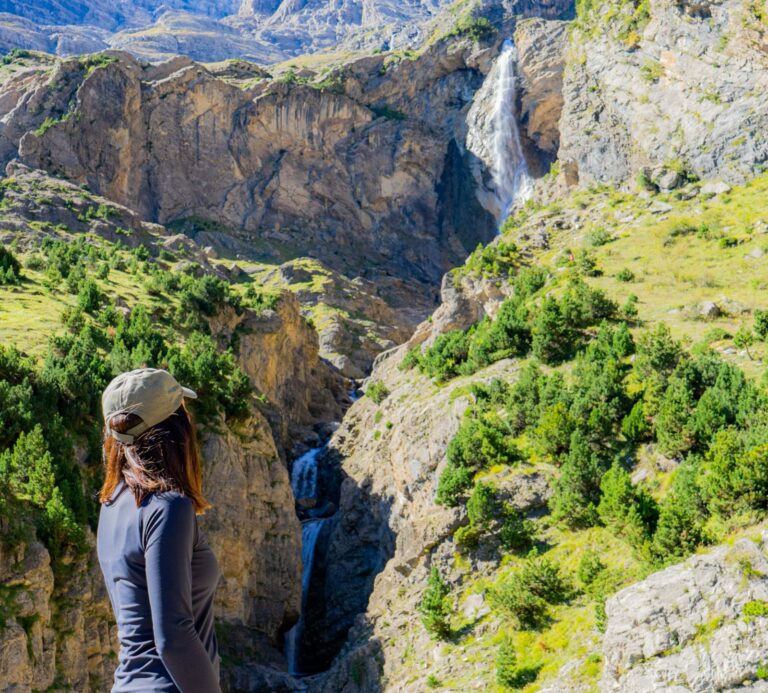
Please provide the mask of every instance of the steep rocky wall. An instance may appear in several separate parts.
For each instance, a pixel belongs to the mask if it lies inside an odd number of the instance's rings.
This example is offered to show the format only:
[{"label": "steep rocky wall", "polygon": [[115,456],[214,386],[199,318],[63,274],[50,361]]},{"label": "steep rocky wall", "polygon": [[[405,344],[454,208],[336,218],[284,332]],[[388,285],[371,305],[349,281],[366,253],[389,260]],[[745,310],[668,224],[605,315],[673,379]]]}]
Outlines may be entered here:
[{"label": "steep rocky wall", "polygon": [[572,164],[577,169],[579,182],[584,186],[592,182],[625,182],[633,179],[640,167],[677,161],[701,178],[722,177],[730,181],[742,181],[760,169],[768,156],[768,145],[763,134],[767,126],[765,28],[746,1],[738,0],[698,3],[655,0],[650,3],[650,21],[637,32],[618,35],[629,22],[629,5],[609,5],[603,14],[596,10],[584,29],[572,34],[564,83],[564,107],[560,123],[561,145],[559,154],[561,168]]},{"label": "steep rocky wall", "polygon": [[281,450],[289,449],[292,442],[300,441],[309,435],[316,424],[340,420],[347,397],[344,379],[331,367],[320,358],[318,335],[301,315],[299,302],[293,294],[284,292],[274,310],[267,310],[257,313],[248,310],[238,313],[229,308],[216,315],[211,321],[212,332],[225,344],[235,344],[239,365],[249,377],[256,391],[266,397],[269,403],[265,411],[271,422],[275,439]]},{"label": "steep rocky wall", "polygon": [[[360,257],[366,257],[366,275],[393,275],[432,284],[480,241],[488,240],[493,231],[492,220],[479,209],[472,229],[458,228],[456,210],[473,198],[469,190],[459,199],[437,189],[447,167],[452,122],[459,120],[481,78],[470,43],[456,45],[440,44],[415,61],[407,61],[380,76],[383,59],[353,67],[348,94],[302,84],[266,83],[244,91],[215,77],[199,65],[177,60],[172,71],[145,68],[125,54],[116,54],[116,62],[88,71],[75,59],[58,64],[53,74],[22,83],[19,78],[8,83],[1,149],[7,159],[17,152],[23,162],[73,180],[139,212],[144,219],[162,222],[199,216],[227,228],[242,230],[251,245],[273,245],[291,255],[310,254],[351,275],[360,273]],[[59,121],[40,128],[46,117]]]},{"label": "steep rocky wall", "polygon": [[[85,559],[66,559],[67,580],[55,583],[49,552],[37,541],[22,544],[10,550],[0,545],[0,583],[2,591],[2,625],[0,629],[0,686],[7,691],[47,690],[59,686],[81,691],[99,691],[108,688],[116,661],[118,643],[111,609],[93,549]],[[95,543],[91,533],[88,542]]]},{"label": "steep rocky wall", "polygon": [[[750,617],[743,612],[746,604],[755,601],[763,603],[768,599],[768,563],[764,538],[757,543],[749,539],[740,539],[731,546],[723,546],[652,575],[648,578],[619,592],[608,600],[606,606],[607,623],[603,646],[605,666],[600,688],[603,693],[644,693],[651,690],[697,692],[741,690],[745,682],[754,681],[768,645],[768,620],[764,616]],[[757,687],[745,690],[764,690],[758,681]]]},{"label": "steep rocky wall", "polygon": [[[423,628],[412,627],[430,567],[437,566],[448,581],[462,582],[462,569],[458,569],[453,533],[466,520],[465,509],[435,505],[434,498],[437,481],[444,465],[447,446],[455,434],[469,401],[464,378],[439,387],[411,371],[404,372],[397,368],[406,350],[405,346],[381,356],[371,376],[385,383],[390,393],[378,406],[365,396],[352,406],[330,444],[330,464],[340,464],[340,507],[329,538],[323,573],[315,578],[322,587],[322,607],[310,615],[308,651],[321,656],[338,645],[348,628],[347,642],[329,671],[311,681],[310,690],[325,693],[344,691],[351,693],[423,689],[425,676],[441,668],[456,671],[456,664],[448,662]],[[516,508],[526,511],[543,508],[547,500],[549,479],[544,473],[521,469],[509,478],[495,481]],[[497,377],[513,381],[518,371],[513,361],[502,361],[483,372],[483,379]],[[494,558],[470,558],[475,578],[494,570]],[[462,662],[463,673],[480,681],[487,673],[483,662]],[[469,616],[484,607],[482,598],[464,606]]]}]

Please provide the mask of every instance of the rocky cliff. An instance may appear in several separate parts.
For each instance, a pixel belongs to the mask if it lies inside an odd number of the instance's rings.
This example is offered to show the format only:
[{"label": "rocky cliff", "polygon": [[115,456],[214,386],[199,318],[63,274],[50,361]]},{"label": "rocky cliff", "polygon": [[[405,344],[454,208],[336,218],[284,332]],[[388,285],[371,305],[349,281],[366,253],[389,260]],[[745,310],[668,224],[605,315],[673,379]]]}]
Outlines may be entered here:
[{"label": "rocky cliff", "polygon": [[767,110],[764,98],[765,60],[764,25],[754,5],[738,0],[727,0],[721,3],[653,2],[646,8],[634,11],[630,5],[609,3],[584,12],[571,39],[563,88],[564,106],[560,126],[561,148],[558,156],[562,167],[575,166],[580,183],[630,181],[640,167],[670,163],[701,178],[724,177],[731,181],[742,181],[761,170],[768,153],[763,135]]},{"label": "rocky cliff", "polygon": [[[252,254],[269,249],[294,258],[298,249],[353,277],[360,273],[359,257],[366,256],[365,276],[373,278],[389,274],[428,285],[493,232],[493,219],[478,206],[475,210],[467,187],[466,160],[454,142],[453,124],[460,121],[473,92],[482,80],[480,57],[471,43],[441,44],[418,60],[391,63],[382,56],[351,65],[349,88],[345,70],[328,78],[332,85],[265,81],[243,90],[211,75],[204,67],[181,60],[148,69],[126,55],[114,55],[95,69],[77,59],[17,73],[6,84],[3,148],[7,159],[17,154],[23,163],[66,177],[137,211],[145,220],[163,223],[192,218],[210,228],[237,236]],[[473,213],[476,221],[469,228],[460,221]],[[416,91],[426,83],[440,85],[437,89]],[[421,289],[412,298],[429,301]]]}]

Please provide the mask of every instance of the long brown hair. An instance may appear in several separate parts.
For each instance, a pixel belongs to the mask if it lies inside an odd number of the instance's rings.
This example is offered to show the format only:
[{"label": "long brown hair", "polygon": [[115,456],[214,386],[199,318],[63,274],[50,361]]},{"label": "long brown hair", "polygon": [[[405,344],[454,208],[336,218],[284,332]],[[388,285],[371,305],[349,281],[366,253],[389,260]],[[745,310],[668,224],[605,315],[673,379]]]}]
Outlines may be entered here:
[{"label": "long brown hair", "polygon": [[[103,441],[103,457],[105,465],[105,479],[98,498],[102,504],[109,501],[122,478],[135,498],[138,507],[149,494],[173,490],[182,493],[192,501],[197,514],[202,514],[210,505],[202,495],[202,476],[193,420],[183,403],[175,413],[163,421],[137,436],[133,444],[120,443],[110,433],[109,428],[105,426]],[[124,433],[140,423],[142,419],[132,413],[114,415],[110,420],[110,427],[119,433]]]}]

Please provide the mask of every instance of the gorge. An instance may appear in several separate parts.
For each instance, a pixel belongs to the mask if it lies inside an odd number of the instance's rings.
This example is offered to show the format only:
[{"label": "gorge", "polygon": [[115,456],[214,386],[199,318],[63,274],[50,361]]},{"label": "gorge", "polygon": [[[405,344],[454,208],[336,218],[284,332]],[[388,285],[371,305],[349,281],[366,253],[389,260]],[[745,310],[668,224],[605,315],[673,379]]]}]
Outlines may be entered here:
[{"label": "gorge", "polygon": [[[371,693],[382,691],[759,691],[765,686],[768,585],[766,538],[766,239],[766,23],[760,6],[747,2],[493,2],[429,5],[375,4],[333,37],[296,38],[299,16],[326,28],[329,8],[248,5],[244,10],[269,17],[255,34],[200,38],[200,52],[215,44],[238,57],[215,63],[141,51],[114,26],[105,3],[90,3],[103,43],[126,40],[125,50],[61,58],[21,48],[0,64],[0,240],[0,691],[107,690],[117,654],[116,630],[93,554],[94,492],[100,479],[98,389],[118,371],[144,364],[166,366],[202,394],[197,410],[206,490],[214,508],[199,519],[223,567],[216,608],[224,690]],[[175,14],[146,39],[148,52],[174,33]],[[30,43],[62,54],[81,53],[89,22],[72,46]],[[206,12],[203,3],[171,3],[168,11]],[[39,42],[58,19],[24,33]],[[234,23],[212,13],[217,32]],[[342,18],[359,10],[343,2]]]}]

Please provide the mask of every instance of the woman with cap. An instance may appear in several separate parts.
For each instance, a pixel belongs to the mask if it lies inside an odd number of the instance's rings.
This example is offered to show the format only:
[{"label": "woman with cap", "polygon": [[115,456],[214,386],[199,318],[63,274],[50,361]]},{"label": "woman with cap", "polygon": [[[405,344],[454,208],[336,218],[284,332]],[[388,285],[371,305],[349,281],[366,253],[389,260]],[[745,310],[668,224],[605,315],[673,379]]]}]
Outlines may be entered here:
[{"label": "woman with cap", "polygon": [[193,391],[181,387],[168,371],[146,368],[119,375],[103,392],[105,481],[100,492],[101,507],[97,541],[99,560],[117,623],[121,647],[112,693],[143,692],[219,693],[219,658],[213,620],[213,597],[221,574],[216,558],[198,528],[196,516],[210,507],[202,494],[200,466],[193,423],[182,400],[197,397]]}]

